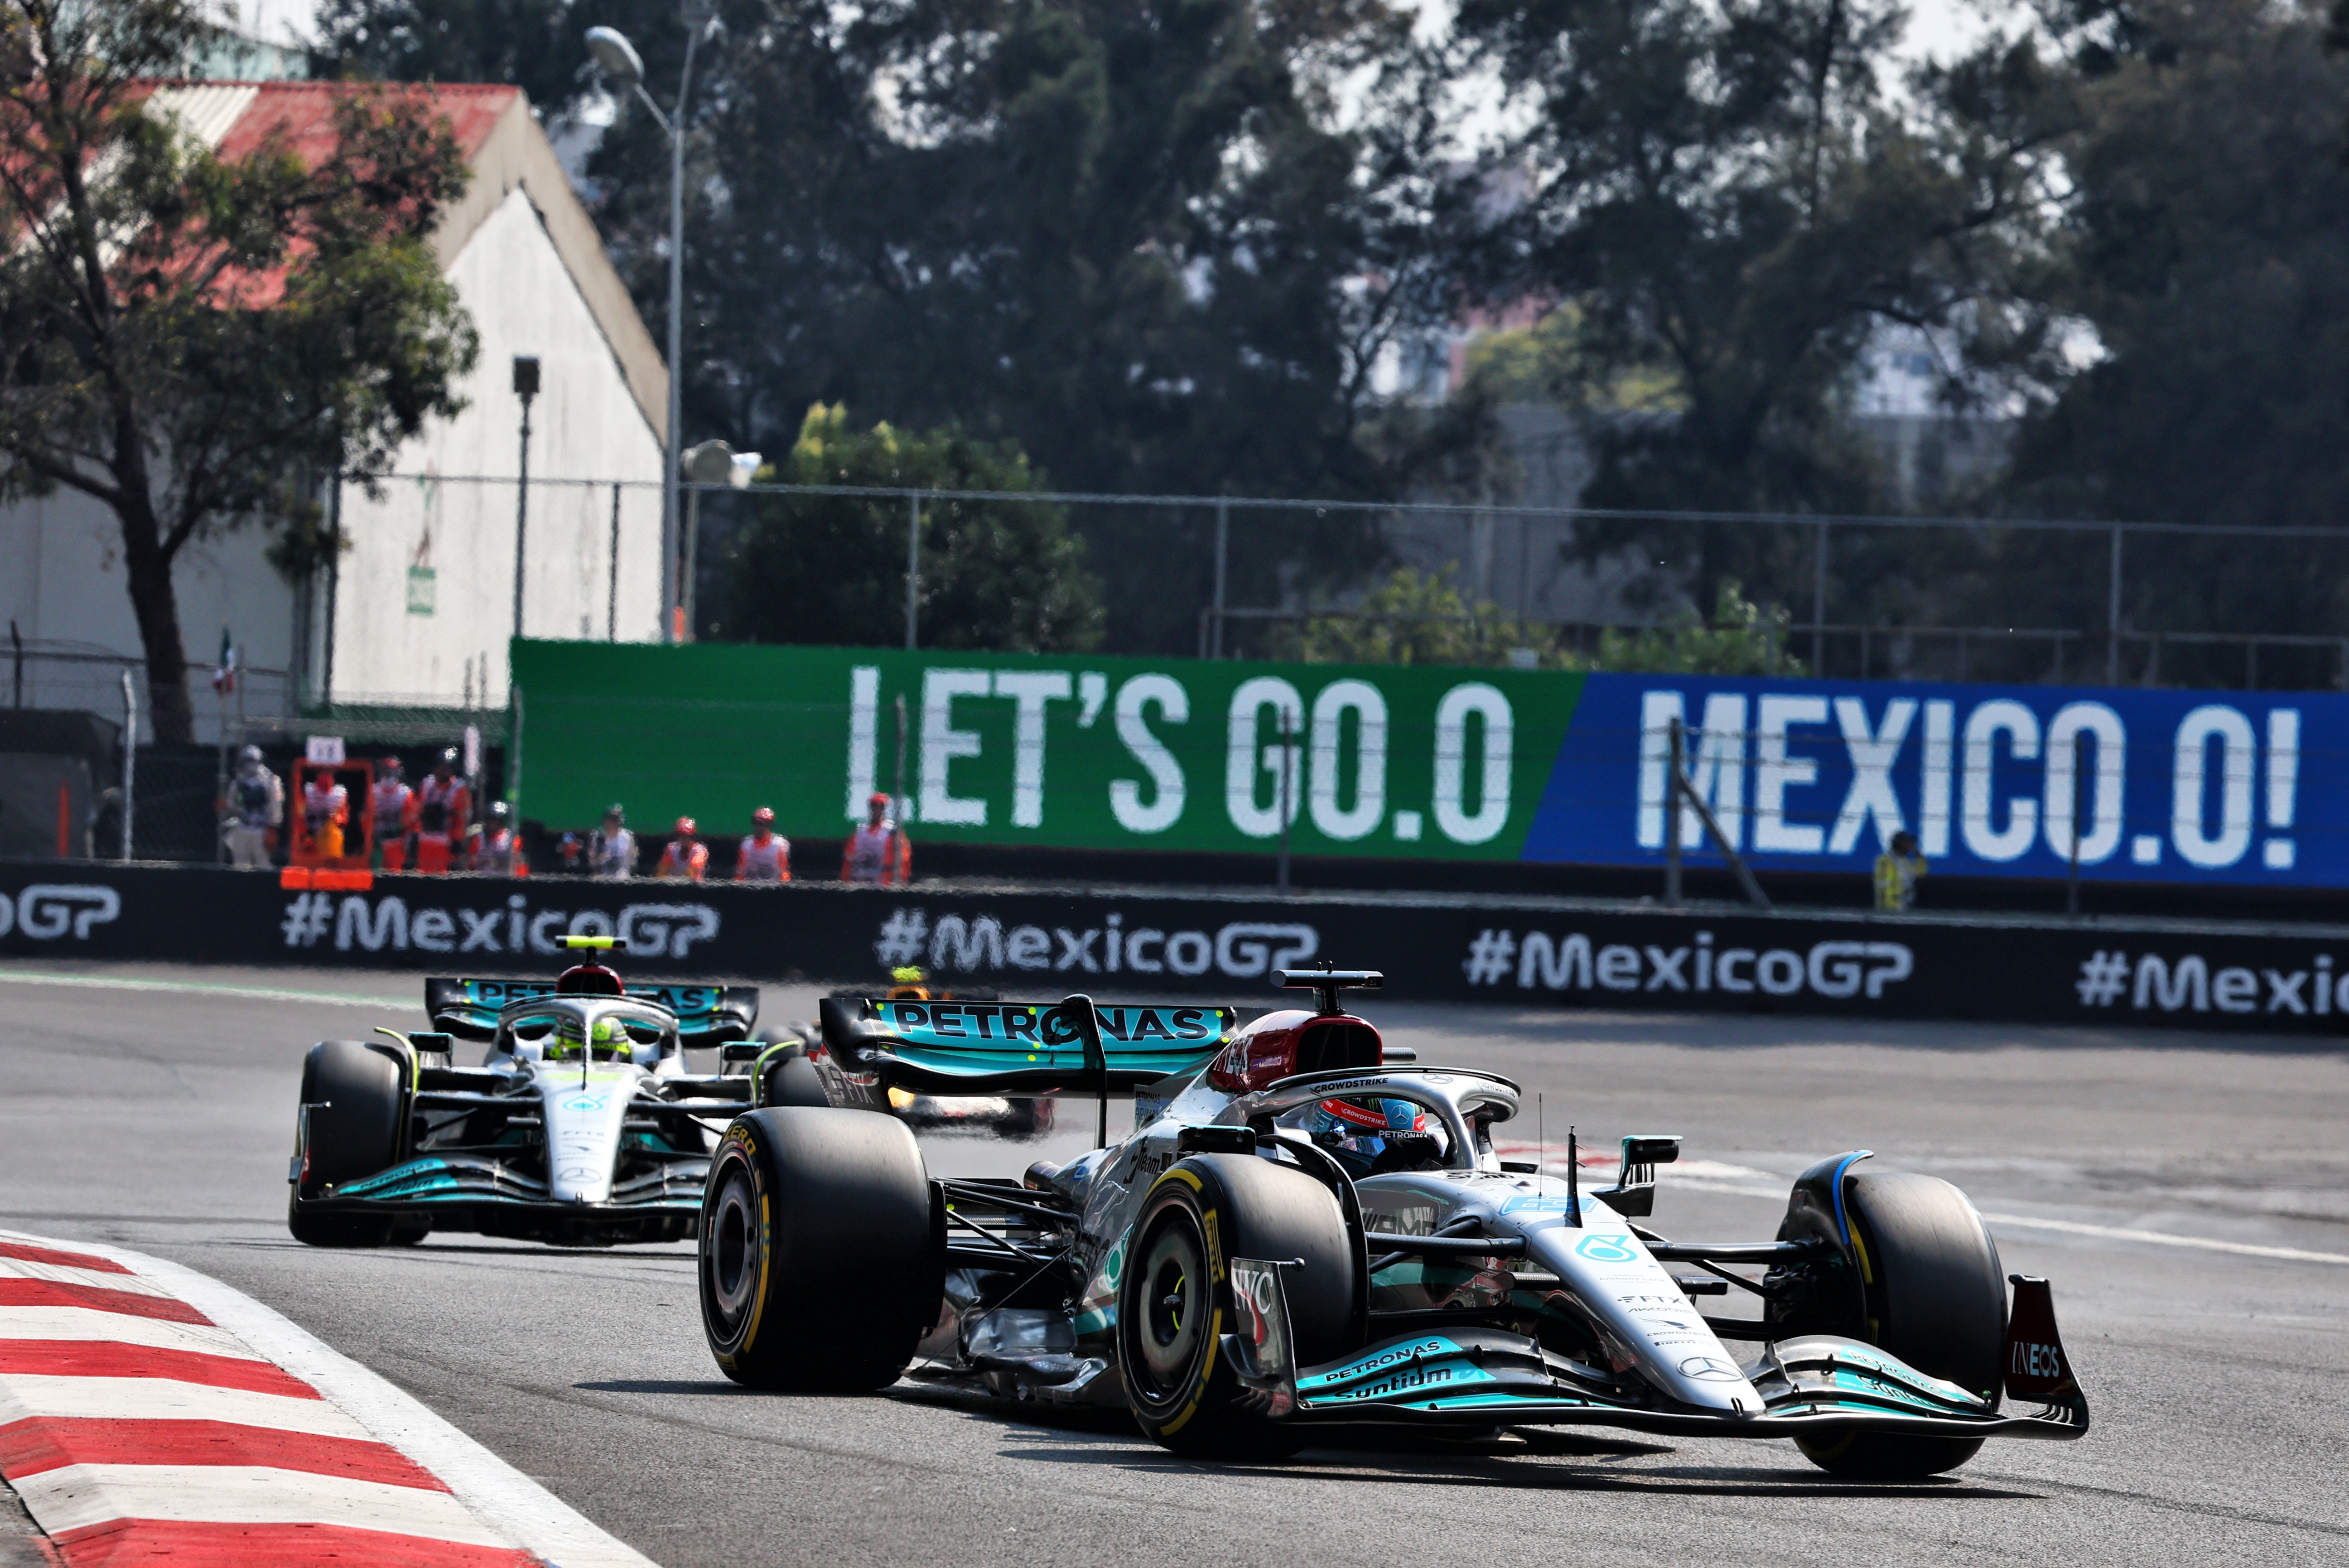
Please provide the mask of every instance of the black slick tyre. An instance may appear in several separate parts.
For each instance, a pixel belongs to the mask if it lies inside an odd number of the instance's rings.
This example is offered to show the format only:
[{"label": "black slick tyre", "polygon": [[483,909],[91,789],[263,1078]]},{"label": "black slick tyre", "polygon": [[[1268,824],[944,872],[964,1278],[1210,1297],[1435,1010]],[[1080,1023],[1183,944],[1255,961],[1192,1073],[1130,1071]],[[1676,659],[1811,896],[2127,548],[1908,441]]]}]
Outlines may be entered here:
[{"label": "black slick tyre", "polygon": [[1353,1348],[1360,1258],[1330,1189],[1306,1174],[1250,1155],[1195,1155],[1179,1161],[1154,1182],[1130,1232],[1119,1287],[1116,1345],[1128,1406],[1145,1434],[1165,1448],[1191,1457],[1218,1460],[1280,1458],[1304,1446],[1303,1433],[1259,1414],[1221,1349],[1220,1338],[1235,1327],[1227,1260],[1238,1257],[1299,1264],[1279,1271],[1299,1367],[1333,1361]]},{"label": "black slick tyre", "polygon": [[337,1185],[384,1170],[397,1160],[405,1101],[398,1060],[357,1041],[326,1041],[315,1045],[305,1058],[299,1103],[306,1108],[307,1141],[304,1169],[289,1205],[288,1229],[296,1240],[317,1247],[380,1247],[392,1237],[390,1217],[316,1211],[307,1205]]},{"label": "black slick tyre", "polygon": [[803,1052],[795,1052],[771,1064],[766,1070],[761,1089],[761,1105],[767,1106],[829,1107],[830,1102],[817,1071]]},{"label": "black slick tyre", "polygon": [[[1919,1371],[1997,1401],[2002,1386],[2006,1320],[2006,1286],[1994,1243],[1963,1192],[1944,1180],[1914,1174],[1868,1173],[1847,1179],[1846,1202],[1863,1285],[1865,1338]],[[1797,1439],[1797,1448],[1815,1464],[1834,1474],[1859,1479],[1900,1480],[1942,1473],[1964,1464],[1980,1449],[1982,1440],[1859,1431],[1829,1440]]]},{"label": "black slick tyre", "polygon": [[936,1322],[944,1286],[943,1211],[936,1206],[920,1152],[909,1129],[892,1117],[866,1111],[787,1106],[751,1111],[732,1122],[713,1157],[699,1225],[698,1290],[706,1338],[721,1370],[735,1382],[763,1388],[841,1392],[873,1390],[894,1382],[911,1360],[918,1340]]}]

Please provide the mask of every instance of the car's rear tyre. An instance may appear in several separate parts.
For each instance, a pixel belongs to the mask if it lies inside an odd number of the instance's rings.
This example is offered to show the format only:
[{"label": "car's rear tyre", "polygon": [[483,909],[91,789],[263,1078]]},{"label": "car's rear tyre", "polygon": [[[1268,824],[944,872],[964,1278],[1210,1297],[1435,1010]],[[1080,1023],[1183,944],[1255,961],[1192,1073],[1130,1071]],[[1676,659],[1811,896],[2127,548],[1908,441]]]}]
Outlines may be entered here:
[{"label": "car's rear tyre", "polygon": [[827,1107],[778,1106],[750,1112],[732,1122],[712,1158],[698,1231],[699,1295],[706,1334],[718,1366],[733,1380],[751,1386],[813,1391],[863,1391],[886,1386],[904,1371],[922,1334],[935,1324],[944,1287],[943,1211],[935,1205],[919,1148],[903,1123],[875,1113]]},{"label": "car's rear tyre", "polygon": [[299,1104],[307,1108],[307,1157],[289,1208],[289,1230],[295,1239],[310,1245],[336,1247],[381,1246],[391,1238],[390,1218],[308,1211],[307,1203],[336,1185],[382,1171],[396,1160],[405,1102],[398,1064],[392,1056],[357,1041],[326,1041],[313,1046],[304,1061]]},{"label": "car's rear tyre", "polygon": [[829,1107],[830,1104],[819,1075],[802,1049],[768,1065],[761,1088],[761,1105],[767,1106]]},{"label": "car's rear tyre", "polygon": [[1303,1433],[1259,1414],[1221,1349],[1220,1336],[1235,1329],[1227,1260],[1239,1257],[1289,1263],[1279,1273],[1298,1367],[1335,1360],[1353,1348],[1359,1254],[1330,1189],[1305,1174],[1248,1155],[1197,1155],[1180,1160],[1154,1183],[1129,1235],[1120,1284],[1116,1345],[1128,1405],[1145,1435],[1175,1452],[1204,1459],[1245,1459],[1283,1457],[1303,1446]]},{"label": "car's rear tyre", "polygon": [[[1861,1270],[1866,1339],[1917,1370],[1997,1401],[2001,1388],[2007,1307],[2005,1281],[1994,1242],[1970,1201],[1955,1186],[1934,1178],[1902,1173],[1870,1173],[1848,1177],[1845,1189],[1847,1214]],[[1911,1479],[1950,1471],[1971,1459],[1982,1440],[1859,1431],[1829,1440],[1797,1439],[1797,1447],[1815,1465],[1837,1475],[1863,1479]]]}]

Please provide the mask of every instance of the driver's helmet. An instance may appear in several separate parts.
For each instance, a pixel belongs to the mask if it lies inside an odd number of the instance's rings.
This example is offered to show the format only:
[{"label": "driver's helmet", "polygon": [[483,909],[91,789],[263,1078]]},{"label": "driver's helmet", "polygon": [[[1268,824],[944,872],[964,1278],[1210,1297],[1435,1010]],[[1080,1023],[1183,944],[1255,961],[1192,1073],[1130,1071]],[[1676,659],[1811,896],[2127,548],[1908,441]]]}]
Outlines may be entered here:
[{"label": "driver's helmet", "polygon": [[575,1059],[584,1046],[596,1055],[626,1061],[633,1058],[634,1044],[623,1018],[607,1013],[597,1017],[584,1027],[576,1016],[564,1015],[558,1023],[555,1037],[545,1054],[552,1059]]},{"label": "driver's helmet", "polygon": [[1330,1098],[1320,1101],[1314,1108],[1307,1125],[1318,1141],[1382,1139],[1390,1135],[1425,1131],[1424,1113],[1414,1103],[1398,1098],[1367,1099]]}]

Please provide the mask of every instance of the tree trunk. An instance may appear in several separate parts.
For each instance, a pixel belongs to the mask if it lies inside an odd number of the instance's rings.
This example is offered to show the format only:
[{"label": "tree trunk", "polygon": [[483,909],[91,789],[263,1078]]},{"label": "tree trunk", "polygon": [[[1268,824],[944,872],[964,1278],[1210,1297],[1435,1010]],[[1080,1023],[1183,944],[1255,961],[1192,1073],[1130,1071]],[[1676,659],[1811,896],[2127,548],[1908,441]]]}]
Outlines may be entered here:
[{"label": "tree trunk", "polygon": [[158,522],[143,488],[125,487],[117,504],[124,544],[129,594],[147,659],[149,709],[157,743],[190,745],[195,741],[187,682],[187,664],[171,573],[171,558],[162,548]]}]

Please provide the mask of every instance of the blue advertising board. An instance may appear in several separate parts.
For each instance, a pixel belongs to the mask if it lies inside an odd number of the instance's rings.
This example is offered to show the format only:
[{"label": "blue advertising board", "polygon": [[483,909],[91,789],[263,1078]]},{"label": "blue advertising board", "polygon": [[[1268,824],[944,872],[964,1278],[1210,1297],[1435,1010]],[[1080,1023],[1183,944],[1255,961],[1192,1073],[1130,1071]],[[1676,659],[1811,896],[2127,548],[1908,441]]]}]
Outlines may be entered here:
[{"label": "blue advertising board", "polygon": [[[1604,674],[1588,677],[1522,847],[1529,862],[1658,865],[1666,852],[1666,774],[1671,720],[1684,724],[1687,775],[1734,847],[1759,869],[1868,872],[1897,831],[1911,832],[1935,870],[1965,877],[2057,877],[2067,875],[2075,846],[2082,875],[2108,879],[2303,888],[2349,886],[2349,694],[2228,692]],[[1695,812],[1683,808],[1682,844],[1700,859],[1713,851]]]}]

